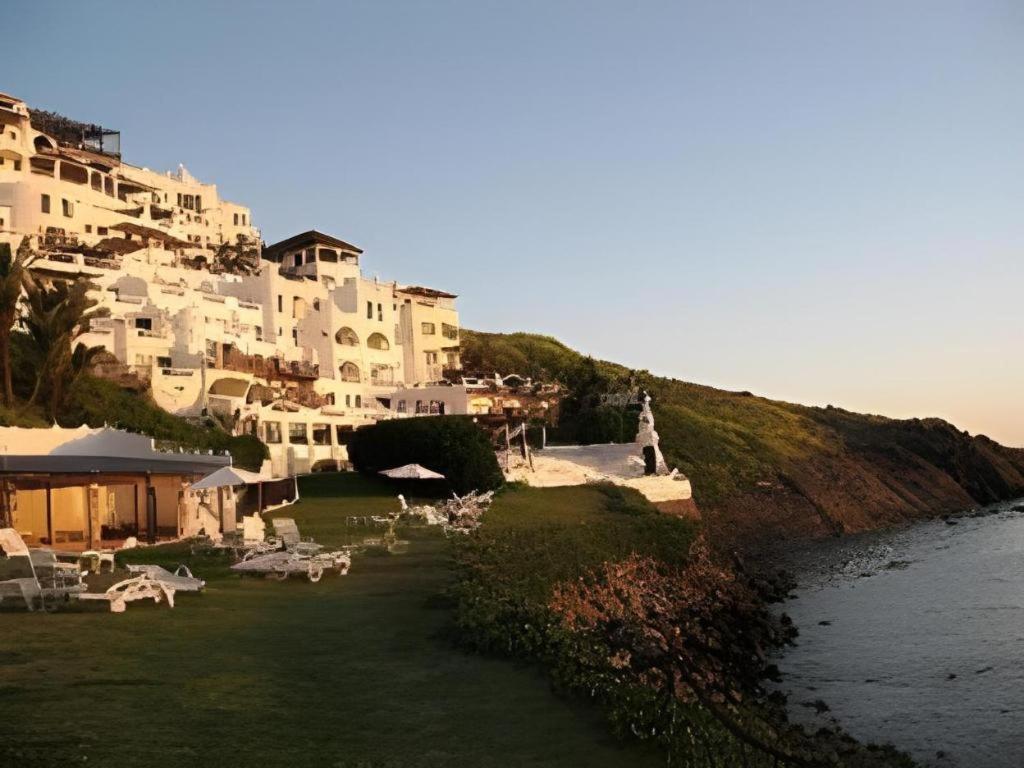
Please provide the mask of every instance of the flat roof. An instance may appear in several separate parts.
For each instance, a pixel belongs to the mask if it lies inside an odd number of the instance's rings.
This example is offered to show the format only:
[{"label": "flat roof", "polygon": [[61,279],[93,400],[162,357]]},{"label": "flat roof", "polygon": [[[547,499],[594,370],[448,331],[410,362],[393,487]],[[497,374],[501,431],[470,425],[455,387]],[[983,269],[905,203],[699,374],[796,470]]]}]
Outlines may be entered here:
[{"label": "flat roof", "polygon": [[457,298],[457,295],[447,292],[421,286],[400,286],[395,289],[397,293],[402,293],[430,298]]},{"label": "flat roof", "polygon": [[278,242],[263,249],[263,257],[269,260],[273,260],[275,256],[288,251],[315,245],[324,245],[359,254],[363,253],[362,249],[338,238],[315,230],[309,230]]}]

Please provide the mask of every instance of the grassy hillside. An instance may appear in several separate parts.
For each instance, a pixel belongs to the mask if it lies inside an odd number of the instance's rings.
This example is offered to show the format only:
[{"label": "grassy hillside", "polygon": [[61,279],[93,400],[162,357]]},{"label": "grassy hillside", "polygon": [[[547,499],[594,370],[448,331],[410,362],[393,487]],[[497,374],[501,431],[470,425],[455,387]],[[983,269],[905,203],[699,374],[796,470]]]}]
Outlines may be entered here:
[{"label": "grassy hillside", "polygon": [[[858,414],[834,408],[812,408],[660,377],[605,361],[592,364],[612,390],[631,382],[648,390],[652,396],[662,448],[668,462],[691,477],[696,499],[712,529],[739,535],[755,535],[760,539],[789,534],[818,535],[865,530],[913,518],[949,512],[1024,495],[1024,451],[1003,447],[983,436],[973,437],[938,419],[897,420]],[[552,338],[527,334],[493,334],[463,331],[463,361],[467,369],[508,371],[572,382],[587,359]]]}]

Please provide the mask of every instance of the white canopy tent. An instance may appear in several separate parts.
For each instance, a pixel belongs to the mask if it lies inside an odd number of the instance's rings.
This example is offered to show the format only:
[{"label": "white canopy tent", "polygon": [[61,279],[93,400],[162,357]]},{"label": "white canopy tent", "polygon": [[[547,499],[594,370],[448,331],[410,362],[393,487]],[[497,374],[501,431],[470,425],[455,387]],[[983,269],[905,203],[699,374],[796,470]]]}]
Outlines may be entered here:
[{"label": "white canopy tent", "polygon": [[427,480],[446,479],[444,475],[433,471],[418,464],[409,464],[399,467],[381,471],[379,474],[394,479],[410,479]]}]

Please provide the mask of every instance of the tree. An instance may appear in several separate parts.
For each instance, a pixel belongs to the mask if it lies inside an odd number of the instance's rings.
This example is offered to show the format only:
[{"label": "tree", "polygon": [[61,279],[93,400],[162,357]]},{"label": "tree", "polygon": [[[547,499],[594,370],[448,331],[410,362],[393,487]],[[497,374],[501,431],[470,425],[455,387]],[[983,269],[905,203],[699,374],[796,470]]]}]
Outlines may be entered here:
[{"label": "tree", "polygon": [[59,280],[48,286],[34,282],[27,284],[27,310],[22,322],[32,342],[36,359],[37,380],[28,403],[34,404],[41,398],[45,399],[48,416],[54,420],[71,386],[88,370],[97,354],[103,350],[103,346],[89,347],[75,341],[88,330],[90,320],[108,314],[106,309],[93,309],[98,302],[87,295],[91,285],[82,278],[73,282]]},{"label": "tree", "polygon": [[10,407],[13,403],[13,397],[10,343],[12,330],[14,326],[23,292],[32,280],[30,268],[39,255],[31,251],[30,238],[25,236],[13,257],[9,244],[0,244],[0,364],[3,378],[2,393],[3,406]]},{"label": "tree", "polygon": [[498,488],[503,482],[503,476],[488,437],[469,416],[431,416],[414,418],[387,420],[356,430],[348,449],[350,458],[356,469],[365,474],[373,475],[384,470],[415,463],[444,475],[448,482],[457,493],[463,494],[471,490],[484,491]]}]

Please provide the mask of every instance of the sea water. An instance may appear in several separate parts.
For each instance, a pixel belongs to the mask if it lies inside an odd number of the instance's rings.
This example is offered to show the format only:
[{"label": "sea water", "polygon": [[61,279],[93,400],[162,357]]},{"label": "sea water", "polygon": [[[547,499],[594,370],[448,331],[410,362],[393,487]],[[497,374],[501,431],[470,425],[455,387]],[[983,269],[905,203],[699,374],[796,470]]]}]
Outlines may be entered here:
[{"label": "sea water", "polygon": [[884,534],[873,534],[807,547],[784,564],[795,571],[800,585],[783,607],[800,630],[797,644],[777,659],[792,718],[812,726],[832,717],[861,742],[891,743],[927,766],[956,766],[960,768],[1018,768],[1024,765],[1024,502],[1013,502]]}]

